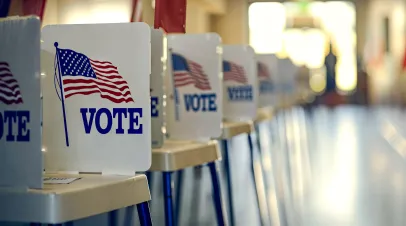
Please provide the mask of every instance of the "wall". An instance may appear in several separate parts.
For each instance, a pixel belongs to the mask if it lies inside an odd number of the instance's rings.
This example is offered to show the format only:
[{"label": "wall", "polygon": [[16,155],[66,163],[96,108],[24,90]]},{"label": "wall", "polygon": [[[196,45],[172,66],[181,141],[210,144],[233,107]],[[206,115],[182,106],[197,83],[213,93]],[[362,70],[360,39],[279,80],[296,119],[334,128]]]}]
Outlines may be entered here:
[{"label": "wall", "polygon": [[356,10],[356,22],[357,42],[357,54],[361,56],[362,56],[366,42],[367,37],[366,33],[367,33],[368,14],[369,4],[370,0],[358,0],[354,2]]},{"label": "wall", "polygon": [[248,27],[248,7],[249,5],[247,0],[228,0],[227,2],[225,15],[214,16],[212,27],[214,31],[218,33],[222,37],[223,43],[228,44],[249,44],[248,35],[249,30]]},{"label": "wall", "polygon": [[[402,0],[370,0],[368,4],[366,31],[366,36],[365,55],[369,63],[368,66],[368,72],[371,77],[371,83],[372,99],[374,103],[387,103],[392,102],[394,95],[396,95],[394,87],[401,71],[401,65],[405,51],[405,13],[406,3]],[[388,17],[390,21],[389,25],[390,29],[390,53],[385,53],[384,44],[385,36],[383,22],[385,17]]]},{"label": "wall", "polygon": [[186,28],[186,32],[189,33],[202,33],[209,32],[211,31],[210,18],[210,13],[201,5],[201,1],[195,0],[188,0],[187,5]]},{"label": "wall", "polygon": [[102,23],[125,22],[130,22],[132,0],[63,0],[58,0],[57,9],[57,22],[60,24],[70,24],[93,23]]},{"label": "wall", "polygon": [[54,1],[50,0],[52,1],[47,1],[42,24],[44,26],[52,24],[57,24],[58,22],[58,1]]}]

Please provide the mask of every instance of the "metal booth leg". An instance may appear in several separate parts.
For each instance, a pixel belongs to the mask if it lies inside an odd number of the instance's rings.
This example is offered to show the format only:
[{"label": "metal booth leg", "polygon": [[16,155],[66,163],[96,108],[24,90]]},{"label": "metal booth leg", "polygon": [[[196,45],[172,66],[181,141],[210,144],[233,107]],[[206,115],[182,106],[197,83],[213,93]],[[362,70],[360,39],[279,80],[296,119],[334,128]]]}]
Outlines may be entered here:
[{"label": "metal booth leg", "polygon": [[232,179],[230,162],[229,151],[229,144],[228,140],[221,140],[224,153],[224,158],[223,158],[225,169],[225,173],[227,186],[228,204],[229,215],[230,221],[230,225],[235,225],[234,220],[234,211],[232,185]]},{"label": "metal booth leg", "polygon": [[147,178],[148,183],[151,194],[152,192],[153,176],[152,172],[151,171],[147,171],[146,173],[145,171],[145,174]]},{"label": "metal booth leg", "polygon": [[[143,226],[152,226],[152,222],[150,212],[149,206],[148,202],[142,202],[144,203],[137,204],[137,209],[139,217],[140,225]],[[126,226],[130,226],[133,224],[128,224],[130,225],[124,225]]]},{"label": "metal booth leg", "polygon": [[172,172],[164,172],[163,175],[164,202],[165,212],[165,222],[166,226],[174,226],[174,217],[173,206],[172,187],[172,180],[171,175],[172,177]]},{"label": "metal booth leg", "polygon": [[117,226],[118,224],[118,210],[112,210],[114,211],[110,211],[108,214],[108,220],[109,224],[107,225],[112,226]]},{"label": "metal booth leg", "polygon": [[213,192],[213,197],[217,219],[218,226],[222,226],[227,225],[227,222],[225,217],[223,205],[222,201],[220,184],[218,171],[217,167],[216,162],[211,162],[207,165],[209,166],[212,182]]}]

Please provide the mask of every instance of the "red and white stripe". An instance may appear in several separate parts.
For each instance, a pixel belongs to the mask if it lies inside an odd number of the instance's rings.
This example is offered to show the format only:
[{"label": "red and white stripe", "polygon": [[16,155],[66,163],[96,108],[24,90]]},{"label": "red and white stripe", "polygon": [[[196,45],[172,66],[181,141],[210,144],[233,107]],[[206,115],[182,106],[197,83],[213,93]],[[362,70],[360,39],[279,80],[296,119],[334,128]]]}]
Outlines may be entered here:
[{"label": "red and white stripe", "polygon": [[194,84],[195,87],[201,90],[211,90],[210,81],[209,83],[208,77],[204,72],[202,66],[195,62],[188,60],[187,60],[189,71],[177,71],[174,73],[174,77],[175,87],[180,87],[185,86],[190,84]]},{"label": "red and white stripe", "polygon": [[229,62],[230,66],[230,71],[228,71],[224,72],[223,79],[225,81],[233,81],[244,84],[247,84],[248,82],[245,72],[244,68],[243,67],[231,62]]},{"label": "red and white stripe", "polygon": [[14,77],[10,70],[9,65],[7,62],[1,62],[0,60],[0,102],[1,102],[7,105],[24,103],[23,102],[22,96],[21,94],[19,85],[17,81]]},{"label": "red and white stripe", "polygon": [[126,81],[122,77],[119,73],[117,69],[112,63],[105,61],[98,61],[90,59],[91,65],[96,75],[97,79],[89,77],[67,76],[63,76],[64,94],[65,98],[80,94],[83,95],[87,95],[95,93],[100,93],[101,97],[109,100],[115,103],[123,103],[134,102],[128,85]]},{"label": "red and white stripe", "polygon": [[258,63],[258,78],[261,80],[269,80],[270,78],[270,73],[268,68],[267,65],[266,65],[262,63]]}]

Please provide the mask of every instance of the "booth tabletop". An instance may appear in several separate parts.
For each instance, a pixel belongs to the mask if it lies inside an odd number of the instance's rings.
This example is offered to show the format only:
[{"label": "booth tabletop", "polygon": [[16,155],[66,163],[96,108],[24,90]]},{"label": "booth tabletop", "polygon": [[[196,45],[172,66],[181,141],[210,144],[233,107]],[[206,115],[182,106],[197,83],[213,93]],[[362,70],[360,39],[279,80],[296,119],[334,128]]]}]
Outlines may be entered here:
[{"label": "booth tabletop", "polygon": [[6,189],[0,190],[0,221],[23,222],[33,222],[55,224],[76,220],[92,216],[144,202],[150,200],[150,194],[147,180],[145,175],[127,176],[109,176],[97,174],[78,174],[74,175],[60,174],[45,174],[44,177],[63,178],[81,178],[69,184],[45,184],[43,189],[14,190],[10,189]]},{"label": "booth tabletop", "polygon": [[272,120],[274,116],[274,109],[268,108],[260,108],[257,113],[257,117],[255,121],[255,123],[258,123],[266,121]]},{"label": "booth tabletop", "polygon": [[189,167],[198,166],[210,162],[216,161],[221,159],[221,155],[219,150],[217,141],[200,142],[188,141],[177,141],[167,140],[161,148],[155,149],[152,150],[152,163],[150,171],[159,171],[170,172],[182,169]]},{"label": "booth tabletop", "polygon": [[243,134],[248,134],[252,132],[253,132],[253,123],[250,121],[246,121],[248,122],[223,122],[222,125],[222,137],[221,135],[220,139],[229,139],[238,135]]}]

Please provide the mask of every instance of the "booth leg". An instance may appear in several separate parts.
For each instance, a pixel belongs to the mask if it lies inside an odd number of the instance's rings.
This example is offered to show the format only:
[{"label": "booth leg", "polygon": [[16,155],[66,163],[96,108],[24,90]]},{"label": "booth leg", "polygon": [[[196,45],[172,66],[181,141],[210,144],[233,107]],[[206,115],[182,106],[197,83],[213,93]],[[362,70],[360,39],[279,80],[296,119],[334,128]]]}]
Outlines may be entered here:
[{"label": "booth leg", "polygon": [[219,226],[223,226],[227,225],[222,201],[220,183],[219,179],[219,175],[217,167],[216,162],[212,162],[208,164],[210,169],[213,191],[213,196],[215,207],[217,219],[217,222]]},{"label": "booth leg", "polygon": [[224,157],[223,159],[225,167],[225,173],[227,185],[228,205],[229,215],[230,221],[230,225],[235,225],[234,222],[234,211],[232,185],[232,179],[230,162],[229,151],[229,144],[228,140],[222,140],[222,145],[224,153]]},{"label": "booth leg", "polygon": [[[148,202],[142,202],[144,203],[137,204],[137,209],[139,217],[140,225],[143,226],[152,226],[152,222],[150,212],[149,206]],[[132,224],[128,225],[125,226],[131,226]]]},{"label": "booth leg", "polygon": [[163,175],[163,184],[164,194],[165,220],[166,226],[174,226],[174,216],[173,207],[172,184],[172,172],[164,172]]}]

